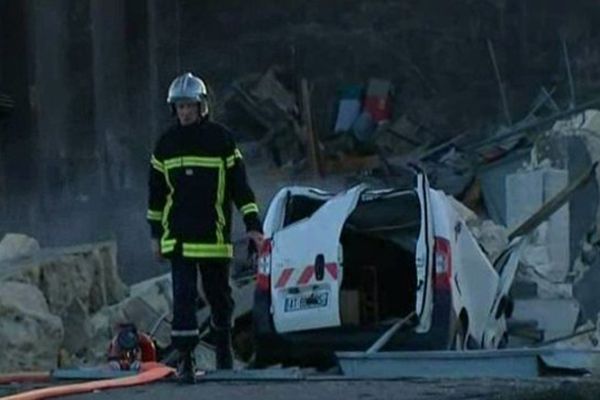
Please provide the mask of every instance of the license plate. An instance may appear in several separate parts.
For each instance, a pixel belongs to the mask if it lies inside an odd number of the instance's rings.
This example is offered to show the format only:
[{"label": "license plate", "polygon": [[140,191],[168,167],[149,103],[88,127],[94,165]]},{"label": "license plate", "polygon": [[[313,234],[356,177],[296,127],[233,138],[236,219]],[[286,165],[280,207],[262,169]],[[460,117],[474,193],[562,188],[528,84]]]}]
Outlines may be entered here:
[{"label": "license plate", "polygon": [[285,300],[285,304],[284,311],[287,312],[326,307],[328,303],[328,292],[320,292],[316,293],[286,296]]}]

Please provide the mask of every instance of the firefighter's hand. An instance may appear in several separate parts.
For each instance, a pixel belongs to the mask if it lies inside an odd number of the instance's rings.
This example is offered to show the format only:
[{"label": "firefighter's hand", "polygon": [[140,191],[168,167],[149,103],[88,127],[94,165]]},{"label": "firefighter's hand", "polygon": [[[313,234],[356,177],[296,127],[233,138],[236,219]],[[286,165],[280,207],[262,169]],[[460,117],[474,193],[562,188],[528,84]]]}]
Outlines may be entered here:
[{"label": "firefighter's hand", "polygon": [[153,254],[155,258],[158,262],[162,262],[165,260],[161,253],[160,244],[159,240],[157,239],[152,239],[151,243],[152,251]]},{"label": "firefighter's hand", "polygon": [[249,238],[253,242],[256,247],[257,251],[260,253],[261,250],[263,245],[264,239],[264,235],[261,233],[257,231],[250,231],[246,234]]}]

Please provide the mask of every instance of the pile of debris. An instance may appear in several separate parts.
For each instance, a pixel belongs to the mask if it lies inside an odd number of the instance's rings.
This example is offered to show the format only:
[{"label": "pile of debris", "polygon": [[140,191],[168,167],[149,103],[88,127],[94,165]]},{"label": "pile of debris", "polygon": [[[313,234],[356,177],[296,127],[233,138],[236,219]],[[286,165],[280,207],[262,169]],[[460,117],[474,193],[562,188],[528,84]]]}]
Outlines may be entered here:
[{"label": "pile of debris", "polygon": [[[600,112],[579,107],[546,115],[532,113],[519,123],[501,129],[494,135],[459,135],[435,145],[415,139],[421,128],[404,115],[391,123],[392,85],[387,81],[371,79],[365,91],[357,87],[348,88],[341,96],[332,141],[318,140],[312,129],[308,84],[304,79],[298,97],[283,70],[273,68],[264,73],[235,82],[221,110],[246,115],[240,123],[247,124],[249,115],[256,129],[245,129],[257,152],[266,150],[277,166],[334,170],[338,165],[362,172],[357,181],[401,186],[413,174],[404,172],[415,163],[428,173],[431,186],[455,197],[454,207],[462,216],[492,264],[515,237],[526,236],[526,248],[522,252],[516,279],[511,290],[514,303],[513,317],[509,321],[510,347],[548,345],[595,348],[599,344],[598,319],[600,304],[596,289],[600,281],[600,178],[595,172],[600,156]],[[105,361],[107,346],[119,323],[132,322],[142,331],[150,333],[165,358],[170,358],[170,324],[173,299],[169,274],[127,287],[118,278],[115,243],[101,243],[65,249],[44,250],[32,239],[19,235],[7,235],[0,244],[0,343],[4,356],[0,363],[0,370],[50,369],[59,363],[66,365],[96,364]],[[237,259],[239,266],[233,288],[238,347],[251,340],[250,314],[252,310],[254,287],[252,271],[247,260]],[[199,301],[197,315],[203,338],[208,338],[209,306]],[[199,367],[211,369],[213,354],[210,345],[204,344],[198,347]],[[353,162],[349,153],[372,146],[373,156]]]},{"label": "pile of debris", "polygon": [[[149,333],[156,345],[161,360],[176,357],[170,346],[170,325],[173,303],[170,273],[127,287],[118,277],[116,259],[116,244],[112,242],[98,243],[66,248],[42,249],[34,239],[18,234],[7,234],[0,243],[0,350],[3,356],[0,362],[0,371],[50,370],[58,367],[95,366],[104,364],[107,360],[108,345],[122,323],[134,323],[140,331]],[[234,318],[238,320],[235,337],[238,355],[249,357],[248,344],[250,328],[248,318],[252,308],[254,288],[253,279],[243,276],[244,270],[238,270],[232,293],[235,303]],[[196,348],[199,367],[206,369],[214,368],[214,350],[206,341]],[[202,329],[201,338],[207,338],[209,311],[207,304],[199,300],[197,316]]]},{"label": "pile of debris", "polygon": [[251,75],[234,81],[216,109],[225,115],[229,125],[236,132],[247,135],[237,139],[242,142],[250,141],[255,142],[255,149],[270,158],[277,167],[290,167],[302,162],[305,155],[306,135],[300,114],[300,110],[297,98],[287,76],[286,71],[279,67],[273,67],[261,75]]},{"label": "pile of debris", "polygon": [[[529,113],[520,121],[486,132],[467,132],[439,141],[445,135],[435,134],[408,115],[393,116],[394,88],[391,81],[370,78],[365,85],[346,86],[337,98],[334,123],[329,134],[315,134],[312,127],[309,92],[305,81],[298,91],[294,83],[295,77],[279,68],[273,68],[264,73],[235,82],[226,104],[237,103],[259,127],[255,136],[256,149],[267,149],[277,167],[284,167],[283,159],[298,169],[309,167],[320,174],[331,172],[353,172],[350,183],[368,183],[374,186],[406,186],[412,178],[409,168],[415,163],[427,172],[431,185],[457,198],[456,206],[492,262],[517,234],[527,236],[527,247],[524,251],[514,287],[514,346],[520,346],[568,337],[590,324],[595,327],[600,304],[593,292],[600,280],[600,259],[598,255],[600,212],[599,181],[575,183],[584,175],[587,179],[600,155],[600,113],[588,108],[600,103],[598,99],[562,110],[552,96],[553,91],[542,88]],[[550,211],[555,197],[560,194],[562,206]],[[533,216],[538,219],[532,226],[525,224]]]},{"label": "pile of debris", "polygon": [[218,112],[217,118],[223,118],[236,132],[244,132],[248,135],[237,139],[243,142],[248,140],[254,143],[253,148],[262,155],[269,157],[275,167],[296,172],[311,169],[313,173],[320,175],[370,168],[378,164],[378,153],[395,154],[407,151],[422,143],[416,136],[421,134],[422,126],[411,122],[406,114],[392,121],[394,86],[390,80],[370,78],[365,85],[353,85],[343,88],[337,100],[337,112],[331,131],[319,134],[315,131],[311,106],[311,87],[306,79],[299,78],[284,68],[276,66],[268,69],[264,74],[254,74],[234,81],[216,108]]},{"label": "pile of debris", "polygon": [[36,241],[23,235],[7,234],[0,244],[0,345],[3,356],[0,362],[0,371],[33,370],[55,368],[61,356],[66,354],[83,355],[94,334],[93,315],[105,307],[119,302],[128,295],[128,289],[118,277],[116,263],[116,244],[111,242],[56,249],[41,249]]},{"label": "pile of debris", "polygon": [[[120,324],[126,322],[135,324],[138,330],[149,334],[157,346],[159,359],[165,362],[176,361],[177,353],[171,348],[170,329],[173,303],[171,277],[169,273],[131,286],[129,296],[118,303],[99,310],[91,319],[93,336],[87,343],[88,347],[84,359],[73,360],[72,365],[82,362],[96,364],[104,362],[106,358],[106,346],[114,335],[116,327]],[[235,304],[233,319],[238,321],[235,328],[234,338],[241,340],[250,329],[249,325],[242,320],[250,314],[252,309],[254,289],[254,280],[245,278],[232,282],[232,294]],[[202,285],[199,280],[198,285],[201,297],[198,302],[197,318],[199,323],[201,344],[196,349],[196,356],[198,367],[206,370],[214,368],[214,350],[210,343],[209,318],[210,314],[208,305],[203,301]],[[248,343],[239,343],[237,350],[239,355],[249,356],[243,347]],[[243,361],[237,360],[238,365]]]},{"label": "pile of debris", "polygon": [[[525,294],[515,303],[515,318],[537,321],[537,330],[545,341],[575,335],[575,342],[580,345],[596,346],[599,338],[595,329],[600,309],[600,305],[595,295],[595,283],[600,277],[598,258],[598,205],[600,200],[598,174],[596,178],[571,193],[569,203],[562,207],[537,229],[529,235],[529,243],[523,257],[519,277],[521,282],[535,289],[535,296]],[[552,128],[538,138],[532,148],[530,158],[524,169],[508,176],[506,182],[507,192],[508,226],[516,224],[520,217],[525,217],[531,207],[541,207],[560,191],[571,183],[586,170],[594,168],[600,156],[600,112],[593,110],[588,110],[570,118],[556,122]]]},{"label": "pile of debris", "polygon": [[[505,135],[494,145],[502,149],[496,158],[466,157],[465,147],[452,146],[437,163],[437,169],[445,168],[453,173],[457,170],[445,164],[447,160],[472,159],[465,185],[457,185],[454,192],[461,200],[456,205],[492,261],[503,247],[514,237],[525,235],[527,244],[523,251],[516,279],[513,285],[514,310],[510,326],[510,347],[518,347],[553,343],[557,346],[596,347],[600,338],[597,328],[600,302],[594,292],[600,279],[599,235],[599,222],[600,182],[595,170],[600,157],[600,111],[586,110],[558,120],[549,128],[523,140],[515,140],[514,135]],[[464,208],[467,203],[477,214]],[[471,143],[471,150],[479,145]]]}]

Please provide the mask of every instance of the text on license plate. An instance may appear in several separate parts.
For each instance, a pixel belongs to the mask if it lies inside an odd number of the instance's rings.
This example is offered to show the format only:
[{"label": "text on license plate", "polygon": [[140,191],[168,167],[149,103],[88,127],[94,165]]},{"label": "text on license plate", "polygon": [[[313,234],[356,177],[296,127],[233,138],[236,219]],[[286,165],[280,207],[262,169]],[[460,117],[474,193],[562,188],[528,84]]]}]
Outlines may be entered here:
[{"label": "text on license plate", "polygon": [[284,311],[289,312],[302,310],[309,309],[326,307],[328,303],[328,298],[329,292],[318,292],[314,293],[308,293],[293,295],[288,295],[285,299],[285,304]]}]

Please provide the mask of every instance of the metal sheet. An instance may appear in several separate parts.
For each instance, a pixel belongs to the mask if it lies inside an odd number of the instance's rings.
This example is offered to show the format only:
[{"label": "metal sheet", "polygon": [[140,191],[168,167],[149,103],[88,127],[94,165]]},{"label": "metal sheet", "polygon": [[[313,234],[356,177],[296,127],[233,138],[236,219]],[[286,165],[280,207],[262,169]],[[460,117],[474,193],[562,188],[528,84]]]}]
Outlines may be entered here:
[{"label": "metal sheet", "polygon": [[563,353],[552,353],[539,356],[542,363],[541,369],[550,373],[554,370],[561,370],[562,373],[565,370],[569,370],[575,373],[584,373],[597,371],[600,364],[600,355],[594,353],[584,352],[575,353],[571,352],[567,353],[561,352]]},{"label": "metal sheet", "polygon": [[555,349],[522,349],[516,350],[489,350],[458,352],[448,351],[406,352],[390,352],[367,355],[361,352],[346,352],[336,353],[341,370],[345,376],[356,379],[395,379],[411,377],[430,378],[532,378],[540,375],[540,358],[545,357],[551,365],[568,365],[570,370],[577,372],[588,369],[593,363],[589,360],[599,357],[600,352],[594,351]]},{"label": "metal sheet", "polygon": [[576,299],[543,299],[533,298],[531,299],[516,299],[514,302],[514,311],[512,317],[518,320],[533,320],[537,322],[538,328],[544,331],[544,340],[549,340],[570,334],[574,332],[580,312],[580,306]]}]

